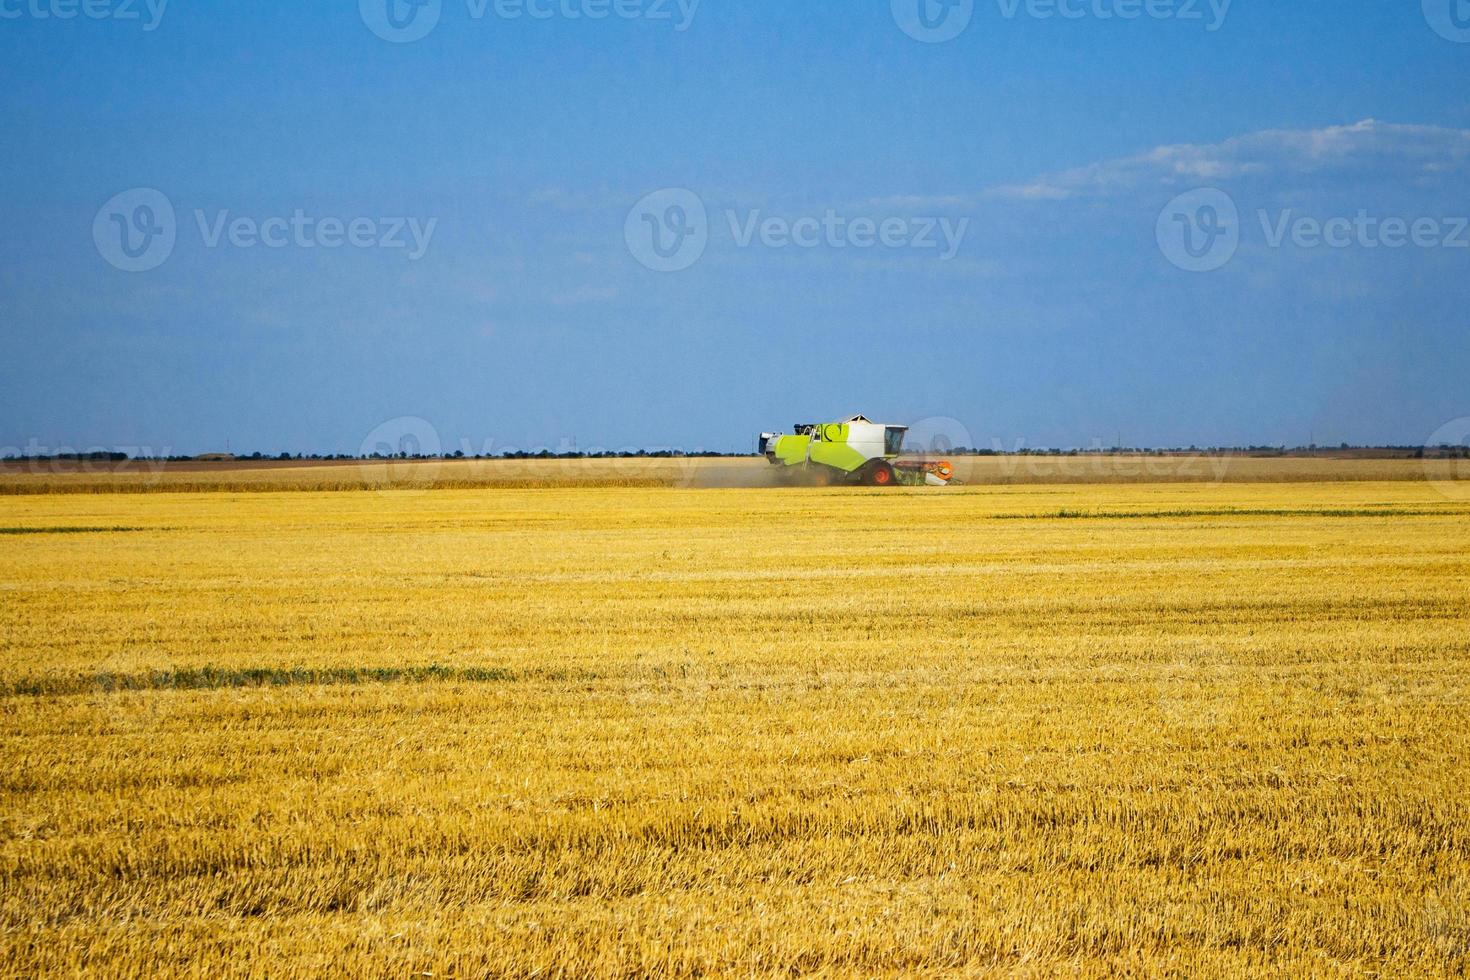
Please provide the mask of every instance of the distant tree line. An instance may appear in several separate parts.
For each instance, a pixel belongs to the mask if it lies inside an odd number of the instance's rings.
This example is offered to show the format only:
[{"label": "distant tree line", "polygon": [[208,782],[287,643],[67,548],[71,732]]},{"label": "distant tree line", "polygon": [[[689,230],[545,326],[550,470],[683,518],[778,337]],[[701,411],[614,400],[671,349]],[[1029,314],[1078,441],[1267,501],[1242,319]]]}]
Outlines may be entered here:
[{"label": "distant tree line", "polygon": [[28,454],[24,455],[8,454],[2,458],[6,461],[63,462],[124,462],[131,458],[128,453],[124,452],[90,451],[92,452],[69,452],[50,454]]},{"label": "distant tree line", "polygon": [[[8,454],[0,458],[9,462],[124,462],[131,459],[174,462],[209,461],[361,461],[394,459],[427,461],[473,459],[538,460],[659,459],[682,458],[696,459],[749,458],[760,454],[745,452],[689,451],[671,449],[604,451],[562,451],[540,450],[508,450],[497,453],[467,454],[461,450],[446,454],[376,453],[370,455],[299,453],[282,452],[275,454],[256,452],[244,455],[218,453],[195,455],[132,456],[128,453],[99,451],[42,455]],[[1164,456],[1191,453],[1214,455],[1289,456],[1320,453],[1359,452],[1415,458],[1470,458],[1470,446],[1356,446],[1343,443],[1337,447],[1231,446],[1156,448],[1103,447],[1077,448],[1019,447],[1012,449],[984,449],[963,446],[933,451],[931,455],[986,457],[1009,456],[1071,456],[1121,454]]]}]

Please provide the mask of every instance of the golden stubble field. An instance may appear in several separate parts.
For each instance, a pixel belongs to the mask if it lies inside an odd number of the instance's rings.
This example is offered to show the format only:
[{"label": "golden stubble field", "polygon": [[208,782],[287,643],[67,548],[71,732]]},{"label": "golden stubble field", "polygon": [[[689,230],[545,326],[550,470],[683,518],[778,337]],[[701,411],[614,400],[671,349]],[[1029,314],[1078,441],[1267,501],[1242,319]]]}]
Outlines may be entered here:
[{"label": "golden stubble field", "polygon": [[0,497],[0,929],[0,974],[121,976],[855,974],[1447,975],[1470,964],[1470,681],[1470,504],[1424,482],[962,487],[943,491],[582,489],[38,495]]}]

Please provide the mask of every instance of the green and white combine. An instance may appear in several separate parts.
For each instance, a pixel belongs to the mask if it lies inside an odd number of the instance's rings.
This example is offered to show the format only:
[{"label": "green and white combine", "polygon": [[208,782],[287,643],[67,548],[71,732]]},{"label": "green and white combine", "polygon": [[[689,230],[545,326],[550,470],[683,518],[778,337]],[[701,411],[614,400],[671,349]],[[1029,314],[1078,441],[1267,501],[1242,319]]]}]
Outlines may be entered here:
[{"label": "green and white combine", "polygon": [[794,434],[762,433],[758,451],[786,475],[814,483],[858,483],[871,486],[911,485],[946,486],[953,480],[953,468],[949,462],[916,458],[900,459],[907,426],[874,423],[860,415],[839,422],[795,426]]}]

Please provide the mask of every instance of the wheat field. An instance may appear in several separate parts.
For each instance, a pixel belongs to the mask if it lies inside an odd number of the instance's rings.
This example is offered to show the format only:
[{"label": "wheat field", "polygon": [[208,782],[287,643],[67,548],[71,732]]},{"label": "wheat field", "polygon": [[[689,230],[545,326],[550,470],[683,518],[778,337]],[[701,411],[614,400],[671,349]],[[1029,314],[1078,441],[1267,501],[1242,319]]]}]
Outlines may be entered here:
[{"label": "wheat field", "polygon": [[0,929],[0,973],[21,976],[280,976],[1123,975],[1447,976],[1470,966],[1470,679],[1470,499],[1432,481],[971,486],[943,490],[578,488],[0,496]]}]

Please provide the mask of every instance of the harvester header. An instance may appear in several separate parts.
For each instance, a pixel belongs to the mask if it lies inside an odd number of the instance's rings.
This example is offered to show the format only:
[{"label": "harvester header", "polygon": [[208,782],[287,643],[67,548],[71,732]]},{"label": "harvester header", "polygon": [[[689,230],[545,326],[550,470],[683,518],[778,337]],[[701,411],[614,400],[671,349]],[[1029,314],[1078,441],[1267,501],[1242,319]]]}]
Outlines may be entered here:
[{"label": "harvester header", "polygon": [[873,422],[858,414],[840,422],[795,425],[793,434],[762,433],[758,451],[785,474],[820,483],[852,483],[872,486],[911,485],[946,486],[953,480],[953,467],[948,461],[900,456],[908,426]]}]

